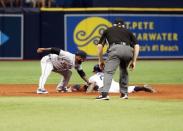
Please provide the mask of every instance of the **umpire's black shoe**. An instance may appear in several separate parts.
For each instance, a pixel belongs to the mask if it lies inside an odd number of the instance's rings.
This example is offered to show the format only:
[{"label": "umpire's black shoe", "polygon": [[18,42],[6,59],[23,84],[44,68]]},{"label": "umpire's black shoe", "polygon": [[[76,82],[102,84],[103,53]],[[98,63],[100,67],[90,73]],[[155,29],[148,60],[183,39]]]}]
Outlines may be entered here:
[{"label": "umpire's black shoe", "polygon": [[120,98],[123,99],[128,99],[128,95],[126,94],[121,93],[121,94]]},{"label": "umpire's black shoe", "polygon": [[101,95],[97,97],[96,96],[96,100],[109,100],[108,92],[101,92]]},{"label": "umpire's black shoe", "polygon": [[101,96],[96,97],[96,100],[109,100],[109,96],[105,96],[99,95]]}]

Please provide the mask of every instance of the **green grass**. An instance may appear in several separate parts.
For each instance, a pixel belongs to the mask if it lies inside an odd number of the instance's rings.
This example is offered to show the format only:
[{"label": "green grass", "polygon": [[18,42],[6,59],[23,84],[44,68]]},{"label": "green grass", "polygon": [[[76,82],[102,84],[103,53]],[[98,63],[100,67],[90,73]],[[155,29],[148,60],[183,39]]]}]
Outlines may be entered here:
[{"label": "green grass", "polygon": [[[130,84],[131,83],[146,83],[151,84],[155,83],[170,84],[183,84],[183,69],[182,64],[183,66],[183,61],[138,61],[136,69],[132,72],[129,71]],[[37,84],[40,76],[40,65],[39,61],[32,61],[20,62],[22,61],[17,62],[13,61],[13,62],[9,61],[7,62],[1,61],[0,64],[0,84],[4,84],[8,83],[13,84]],[[96,61],[88,61],[84,63],[83,64],[83,68],[85,71],[88,77],[92,75],[92,70],[93,66],[98,62]],[[61,76],[55,73],[52,73],[48,79],[47,83],[51,84],[55,84],[59,82]],[[73,70],[73,74],[70,83],[83,83],[82,79],[78,75],[75,70]],[[117,70],[114,76],[114,79],[118,81],[119,71]]]},{"label": "green grass", "polygon": [[163,61],[140,61],[137,63],[137,67],[135,71],[134,72],[130,72],[130,81],[133,83],[149,83],[172,84],[183,84],[183,61],[165,61],[161,60]]},{"label": "green grass", "polygon": [[[66,97],[62,96],[54,97],[45,97],[40,95],[40,97],[27,97],[23,96],[19,97],[0,97],[0,131],[183,131],[183,126],[182,122],[183,118],[183,100],[144,100],[137,97],[132,97],[128,100],[121,100],[116,96],[112,96],[111,101],[100,101],[94,100],[94,97],[90,96],[84,96]],[[182,73],[183,75],[182,61],[138,61],[136,71],[130,72],[130,83],[140,83],[157,84],[161,83],[168,84],[183,84],[183,80]],[[0,61],[0,84],[37,84],[40,76],[40,68],[39,61],[26,61],[24,62],[20,61],[16,62],[6,61]],[[98,62],[94,61],[90,61],[83,63],[83,67],[88,77],[92,75],[92,67]],[[57,84],[60,79],[59,75],[53,72],[48,79],[47,84]],[[78,75],[74,69],[70,83],[83,83],[82,79]],[[119,72],[118,69],[114,76],[114,80],[118,80]]]},{"label": "green grass", "polygon": [[79,97],[26,97],[0,97],[0,117],[1,115],[0,123],[0,127],[1,131],[33,131],[37,130],[42,131],[97,131],[134,131],[156,131],[182,131],[183,127],[182,122],[183,116],[182,112],[183,108],[183,101],[155,101],[138,99],[132,98],[127,101],[121,100],[117,97],[113,96],[112,99],[114,100],[106,101],[98,101],[89,96],[83,96]]}]

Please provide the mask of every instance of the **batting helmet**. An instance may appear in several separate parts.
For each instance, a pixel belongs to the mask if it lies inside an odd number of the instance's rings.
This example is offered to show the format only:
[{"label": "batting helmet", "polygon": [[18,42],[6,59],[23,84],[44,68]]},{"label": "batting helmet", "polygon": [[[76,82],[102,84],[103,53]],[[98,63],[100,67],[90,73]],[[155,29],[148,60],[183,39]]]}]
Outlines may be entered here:
[{"label": "batting helmet", "polygon": [[102,72],[102,71],[99,66],[99,64],[96,64],[93,68],[93,72]]},{"label": "batting helmet", "polygon": [[78,57],[79,56],[84,59],[86,59],[87,55],[86,52],[82,51],[83,50],[79,50],[75,53]]}]

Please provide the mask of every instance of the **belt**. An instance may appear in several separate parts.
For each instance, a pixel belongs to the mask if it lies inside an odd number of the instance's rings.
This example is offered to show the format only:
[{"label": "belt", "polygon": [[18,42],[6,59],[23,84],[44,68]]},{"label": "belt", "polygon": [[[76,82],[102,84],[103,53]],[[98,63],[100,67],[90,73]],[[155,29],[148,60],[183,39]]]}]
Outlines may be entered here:
[{"label": "belt", "polygon": [[129,46],[131,45],[129,45],[125,42],[116,42],[118,43],[114,43],[110,44],[108,49],[107,52],[108,53],[110,48],[115,45],[120,45]]},{"label": "belt", "polygon": [[130,46],[125,42],[115,42],[117,43],[112,43],[111,46],[116,45],[121,45]]}]

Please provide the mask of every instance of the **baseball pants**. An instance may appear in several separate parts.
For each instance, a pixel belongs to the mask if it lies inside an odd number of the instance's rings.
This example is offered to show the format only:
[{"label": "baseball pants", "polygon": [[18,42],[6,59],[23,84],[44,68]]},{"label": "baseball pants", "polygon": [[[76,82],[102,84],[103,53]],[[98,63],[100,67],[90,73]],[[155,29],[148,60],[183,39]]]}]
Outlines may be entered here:
[{"label": "baseball pants", "polygon": [[[51,61],[51,58],[54,58],[58,56],[54,54],[52,54],[44,56],[41,60],[41,75],[39,81],[39,87],[37,88],[42,89],[46,88],[44,87],[47,80],[49,76],[54,69],[53,65]],[[64,77],[61,77],[61,79],[58,85],[56,86],[59,87],[63,87],[67,86],[68,83],[72,74],[73,73],[70,70],[66,71],[58,72],[54,71],[57,73],[58,73]]]},{"label": "baseball pants", "polygon": [[127,68],[129,64],[129,63],[132,59],[133,55],[132,48],[130,46],[122,45],[113,45],[108,51],[108,57],[106,61],[104,72],[104,86],[101,92],[106,92],[108,93],[110,88],[113,76],[113,75],[118,67],[118,65],[120,70],[119,83],[120,89],[120,93],[127,94],[128,94],[127,85],[128,87],[128,73]]}]

